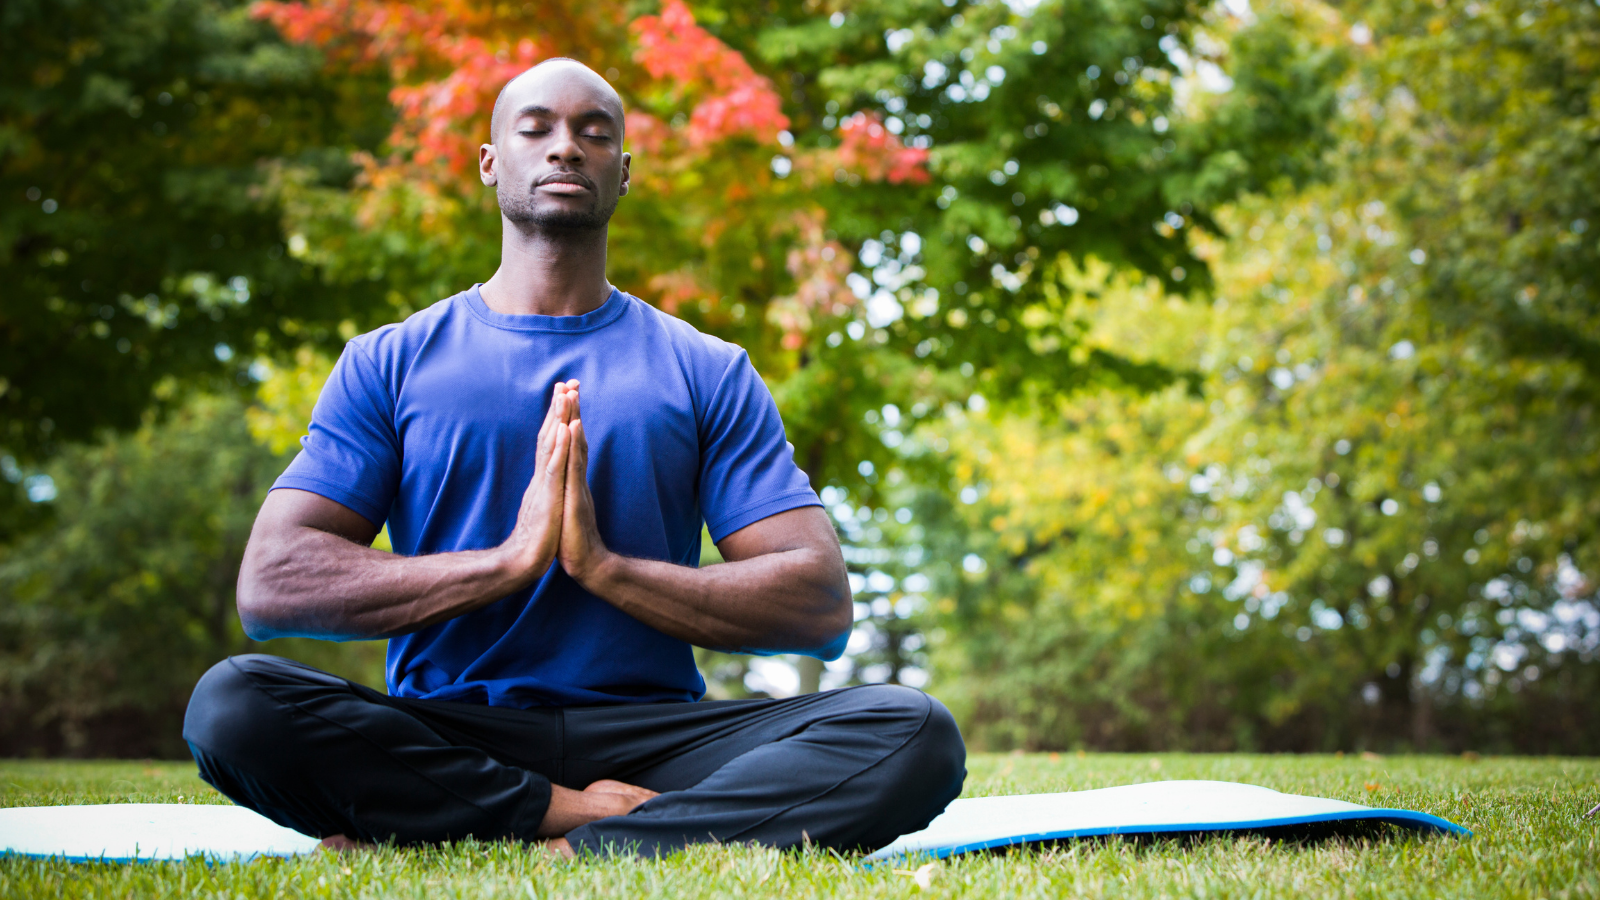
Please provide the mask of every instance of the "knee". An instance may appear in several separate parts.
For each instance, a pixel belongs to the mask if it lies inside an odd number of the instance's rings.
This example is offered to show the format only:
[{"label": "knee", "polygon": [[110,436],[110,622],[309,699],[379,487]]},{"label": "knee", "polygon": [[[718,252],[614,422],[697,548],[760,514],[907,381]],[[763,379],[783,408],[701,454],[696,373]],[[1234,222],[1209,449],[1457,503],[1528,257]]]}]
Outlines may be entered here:
[{"label": "knee", "polygon": [[965,778],[965,745],[954,717],[939,700],[919,690],[898,685],[872,685],[856,689],[865,695],[862,699],[886,727],[890,720],[903,724],[911,732],[900,752],[906,761],[907,774],[923,783],[931,794],[940,794],[944,803],[958,795]]},{"label": "knee", "polygon": [[928,709],[923,726],[914,738],[923,773],[932,792],[938,795],[941,807],[960,794],[966,775],[966,753],[965,744],[955,719],[943,703],[929,695],[924,694]]},{"label": "knee", "polygon": [[202,676],[191,695],[184,719],[183,738],[193,747],[215,757],[230,758],[262,749],[280,729],[276,727],[277,705],[261,690],[259,679],[277,669],[290,663],[279,658],[260,654],[251,654],[227,658],[217,663]]}]

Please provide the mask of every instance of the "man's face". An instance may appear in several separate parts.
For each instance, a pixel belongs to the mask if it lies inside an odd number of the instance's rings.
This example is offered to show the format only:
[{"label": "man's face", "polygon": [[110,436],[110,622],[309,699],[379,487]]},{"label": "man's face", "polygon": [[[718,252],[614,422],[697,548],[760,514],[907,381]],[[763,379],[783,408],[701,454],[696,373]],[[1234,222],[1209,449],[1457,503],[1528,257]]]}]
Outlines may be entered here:
[{"label": "man's face", "polygon": [[533,69],[511,83],[500,100],[499,132],[480,148],[480,174],[485,184],[495,187],[502,215],[516,225],[549,230],[592,230],[604,228],[628,187],[630,155],[623,152],[623,112],[617,95],[603,79],[578,63],[555,62]]}]

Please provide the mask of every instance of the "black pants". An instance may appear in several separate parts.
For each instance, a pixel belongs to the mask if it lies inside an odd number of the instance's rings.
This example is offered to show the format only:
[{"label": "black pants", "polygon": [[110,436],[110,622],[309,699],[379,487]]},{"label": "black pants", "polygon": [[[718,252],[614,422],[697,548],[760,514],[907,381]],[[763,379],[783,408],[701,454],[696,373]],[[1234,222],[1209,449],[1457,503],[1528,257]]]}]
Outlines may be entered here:
[{"label": "black pants", "polygon": [[204,779],[230,798],[289,828],[319,837],[341,834],[365,842],[431,843],[463,838],[533,840],[550,801],[552,783],[579,790],[599,779],[613,779],[661,792],[629,814],[595,821],[565,835],[576,851],[602,854],[627,849],[653,856],[700,841],[749,842],[785,849],[807,842],[838,849],[877,848],[926,825],[961,791],[966,751],[954,721],[938,701],[905,686],[869,685],[786,699],[551,708],[524,710],[392,697],[287,659],[249,654],[221,661],[201,679],[190,701],[183,730]]}]

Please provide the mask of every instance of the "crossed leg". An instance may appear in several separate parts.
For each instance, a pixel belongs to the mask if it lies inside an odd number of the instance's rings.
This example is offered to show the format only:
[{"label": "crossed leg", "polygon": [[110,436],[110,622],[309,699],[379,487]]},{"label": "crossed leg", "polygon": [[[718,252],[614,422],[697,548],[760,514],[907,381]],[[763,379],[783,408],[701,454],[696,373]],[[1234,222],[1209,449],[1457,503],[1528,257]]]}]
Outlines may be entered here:
[{"label": "crossed leg", "polygon": [[909,688],[866,686],[791,699],[520,710],[388,697],[301,664],[259,654],[225,660],[205,675],[192,698],[184,730],[203,777],[232,799],[302,833],[354,842],[431,843],[461,838],[533,840],[562,834],[576,852],[603,853],[625,848],[653,856],[698,841],[734,841],[786,848],[808,842],[840,849],[877,847],[924,826],[960,792],[966,755],[952,718],[937,701]]}]

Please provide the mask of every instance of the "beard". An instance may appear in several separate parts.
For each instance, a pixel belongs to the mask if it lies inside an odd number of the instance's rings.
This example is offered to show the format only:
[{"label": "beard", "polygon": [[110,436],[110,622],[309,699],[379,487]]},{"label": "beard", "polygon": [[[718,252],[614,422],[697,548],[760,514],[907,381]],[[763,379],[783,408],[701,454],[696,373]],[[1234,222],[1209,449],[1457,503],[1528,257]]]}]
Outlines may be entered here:
[{"label": "beard", "polygon": [[586,232],[604,229],[615,212],[620,198],[615,196],[607,202],[598,195],[587,209],[540,207],[536,202],[536,189],[517,190],[503,181],[496,188],[497,201],[502,214],[521,229],[561,232]]}]

